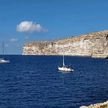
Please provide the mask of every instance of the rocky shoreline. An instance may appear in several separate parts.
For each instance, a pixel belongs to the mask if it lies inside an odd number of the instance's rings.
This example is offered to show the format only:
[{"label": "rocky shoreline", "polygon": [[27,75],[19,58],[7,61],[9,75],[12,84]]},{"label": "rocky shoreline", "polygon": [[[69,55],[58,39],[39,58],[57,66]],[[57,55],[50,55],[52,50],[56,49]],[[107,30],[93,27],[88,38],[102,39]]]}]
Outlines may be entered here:
[{"label": "rocky shoreline", "polygon": [[92,104],[88,106],[82,106],[79,108],[108,108],[108,101],[107,101],[103,103]]},{"label": "rocky shoreline", "polygon": [[104,30],[104,31],[97,32],[85,34],[85,35],[78,36],[64,39],[60,40],[52,41],[43,41],[39,42],[35,41],[37,42],[26,43],[23,47],[23,53],[21,54],[26,55],[63,55],[61,54],[72,56],[89,56],[97,58],[107,58],[108,56],[108,30]]}]

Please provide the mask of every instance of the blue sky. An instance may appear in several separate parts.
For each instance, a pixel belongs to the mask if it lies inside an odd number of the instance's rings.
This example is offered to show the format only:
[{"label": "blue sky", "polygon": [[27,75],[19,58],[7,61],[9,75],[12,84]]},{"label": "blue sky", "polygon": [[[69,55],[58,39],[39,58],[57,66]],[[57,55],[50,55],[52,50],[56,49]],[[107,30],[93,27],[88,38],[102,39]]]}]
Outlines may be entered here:
[{"label": "blue sky", "polygon": [[8,54],[21,54],[22,50],[22,46],[24,42],[28,41],[49,40],[59,39],[68,37],[72,36],[76,36],[82,34],[108,29],[108,16],[107,12],[108,8],[108,0],[0,0],[0,50],[1,48],[1,44],[4,40],[5,44],[5,53]]}]

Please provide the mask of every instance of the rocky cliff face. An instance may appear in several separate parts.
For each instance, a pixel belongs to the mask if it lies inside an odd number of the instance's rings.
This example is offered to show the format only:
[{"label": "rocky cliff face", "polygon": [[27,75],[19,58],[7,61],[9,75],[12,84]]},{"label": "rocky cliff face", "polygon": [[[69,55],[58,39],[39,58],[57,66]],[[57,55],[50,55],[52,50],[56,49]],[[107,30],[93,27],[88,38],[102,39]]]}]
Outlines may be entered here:
[{"label": "rocky cliff face", "polygon": [[64,54],[64,55],[81,56],[88,56],[104,58],[108,57],[108,30],[106,30],[104,31],[98,32],[86,34],[87,35],[83,35],[75,37],[64,39],[51,42],[44,41],[42,42],[35,42],[29,43],[24,45],[23,50],[23,55],[60,55]]},{"label": "rocky cliff face", "polygon": [[92,104],[88,106],[82,106],[79,108],[108,108],[108,101],[106,101],[106,102],[94,104]]}]

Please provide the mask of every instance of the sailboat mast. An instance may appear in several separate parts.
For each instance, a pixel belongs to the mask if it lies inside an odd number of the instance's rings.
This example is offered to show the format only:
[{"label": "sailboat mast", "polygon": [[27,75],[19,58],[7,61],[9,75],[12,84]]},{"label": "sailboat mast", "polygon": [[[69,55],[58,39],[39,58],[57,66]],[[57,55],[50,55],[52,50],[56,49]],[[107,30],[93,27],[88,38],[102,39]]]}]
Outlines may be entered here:
[{"label": "sailboat mast", "polygon": [[2,52],[4,56],[4,42],[2,42]]},{"label": "sailboat mast", "polygon": [[63,57],[63,66],[65,66],[64,59],[64,54]]}]

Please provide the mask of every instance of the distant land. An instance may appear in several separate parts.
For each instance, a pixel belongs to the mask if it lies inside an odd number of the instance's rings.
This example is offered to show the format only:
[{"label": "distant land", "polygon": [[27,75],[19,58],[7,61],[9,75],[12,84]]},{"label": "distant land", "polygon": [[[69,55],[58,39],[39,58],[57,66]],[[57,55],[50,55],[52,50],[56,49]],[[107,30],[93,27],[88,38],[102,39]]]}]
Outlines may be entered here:
[{"label": "distant land", "polygon": [[105,30],[103,31],[90,33],[83,35],[73,37],[69,38],[61,39],[62,40],[48,41],[37,41],[29,43],[25,43],[25,45],[23,47],[23,53],[21,54],[26,55],[61,55],[65,54],[63,55],[76,56],[89,56],[97,58],[107,58],[108,56],[108,30]]},{"label": "distant land", "polygon": [[106,102],[94,104],[92,104],[88,106],[82,106],[79,108],[108,108],[108,101],[106,101]]}]

